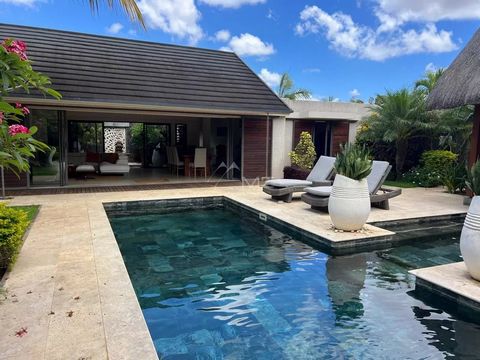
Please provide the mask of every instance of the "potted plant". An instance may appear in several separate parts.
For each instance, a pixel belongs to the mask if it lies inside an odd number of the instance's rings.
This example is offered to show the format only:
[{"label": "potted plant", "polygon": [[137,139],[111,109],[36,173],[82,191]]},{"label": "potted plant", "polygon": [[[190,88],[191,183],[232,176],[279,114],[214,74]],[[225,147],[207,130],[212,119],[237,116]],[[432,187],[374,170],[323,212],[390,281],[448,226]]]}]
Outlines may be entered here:
[{"label": "potted plant", "polygon": [[293,151],[289,152],[289,156],[291,160],[292,166],[288,166],[284,168],[284,178],[289,179],[296,179],[305,180],[308,176],[315,162],[316,158],[316,153],[315,148],[312,137],[310,133],[305,131],[300,134],[300,139],[298,143]]},{"label": "potted plant", "polygon": [[353,145],[345,145],[337,156],[335,164],[336,177],[333,184],[328,206],[330,216],[333,224],[336,229],[351,231],[360,230],[363,226],[368,218],[371,206],[367,180],[372,168],[372,161],[370,160],[369,153],[363,146]]},{"label": "potted plant", "polygon": [[460,238],[460,247],[461,253],[467,268],[472,278],[480,281],[480,195],[480,161],[477,161],[472,167],[468,173],[468,177],[466,183],[467,187],[471,190],[474,196],[469,207],[467,215],[465,219]]}]

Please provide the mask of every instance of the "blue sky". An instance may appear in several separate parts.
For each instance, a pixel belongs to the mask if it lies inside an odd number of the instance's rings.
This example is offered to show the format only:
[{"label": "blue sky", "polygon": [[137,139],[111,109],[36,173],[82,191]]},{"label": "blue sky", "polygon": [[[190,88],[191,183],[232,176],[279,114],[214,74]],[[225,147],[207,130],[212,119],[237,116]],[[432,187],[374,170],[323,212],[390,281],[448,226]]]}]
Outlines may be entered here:
[{"label": "blue sky", "polygon": [[138,3],[144,15],[148,28],[146,32],[137,25],[130,23],[120,9],[112,11],[101,7],[97,15],[90,12],[87,0],[0,0],[0,22],[43,27],[146,40],[236,51],[252,69],[275,89],[280,73],[289,72],[297,87],[309,89],[316,99],[332,97],[347,101],[353,96],[365,100],[388,89],[393,90],[410,85],[428,69],[448,66],[479,26],[480,0],[327,0],[139,0]]}]

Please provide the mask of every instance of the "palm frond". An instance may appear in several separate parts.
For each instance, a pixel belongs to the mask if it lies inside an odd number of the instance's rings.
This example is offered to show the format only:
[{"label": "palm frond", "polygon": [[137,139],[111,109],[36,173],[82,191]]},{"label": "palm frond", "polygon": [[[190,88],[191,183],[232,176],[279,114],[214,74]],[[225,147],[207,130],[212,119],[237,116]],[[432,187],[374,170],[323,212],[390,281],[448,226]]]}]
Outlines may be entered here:
[{"label": "palm frond", "polygon": [[119,4],[123,9],[131,21],[137,22],[144,28],[146,28],[145,25],[142,13],[139,8],[137,4],[136,0],[88,0],[90,8],[95,12],[98,12],[99,5],[102,3],[106,3],[109,8],[113,8]]}]

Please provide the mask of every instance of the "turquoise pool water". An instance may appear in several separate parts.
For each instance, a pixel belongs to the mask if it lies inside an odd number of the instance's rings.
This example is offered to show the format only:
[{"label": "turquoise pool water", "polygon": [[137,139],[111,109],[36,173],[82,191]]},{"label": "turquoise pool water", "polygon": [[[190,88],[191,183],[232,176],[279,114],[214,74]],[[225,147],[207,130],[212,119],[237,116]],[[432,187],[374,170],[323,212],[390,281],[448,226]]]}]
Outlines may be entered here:
[{"label": "turquoise pool water", "polygon": [[111,217],[111,222],[158,354],[163,359],[428,359],[454,358],[475,359],[480,357],[480,324],[458,315],[434,301],[417,299],[413,292],[415,279],[406,272],[414,268],[459,261],[458,241],[451,235],[397,248],[348,256],[332,257],[256,221],[248,220],[229,210],[215,209],[152,215]]}]

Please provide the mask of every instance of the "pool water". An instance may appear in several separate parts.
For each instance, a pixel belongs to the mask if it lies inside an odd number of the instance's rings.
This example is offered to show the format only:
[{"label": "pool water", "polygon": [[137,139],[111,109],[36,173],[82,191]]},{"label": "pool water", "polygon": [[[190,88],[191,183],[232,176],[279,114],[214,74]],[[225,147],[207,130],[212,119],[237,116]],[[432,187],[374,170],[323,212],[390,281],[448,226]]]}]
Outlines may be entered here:
[{"label": "pool water", "polygon": [[337,257],[327,255],[274,229],[225,209],[215,209],[160,214],[111,217],[111,223],[158,354],[163,359],[402,359],[480,358],[480,323],[460,316],[433,302],[426,303],[414,296],[414,276],[407,274],[409,269],[460,261],[458,240],[450,235],[437,239],[380,251]]}]

